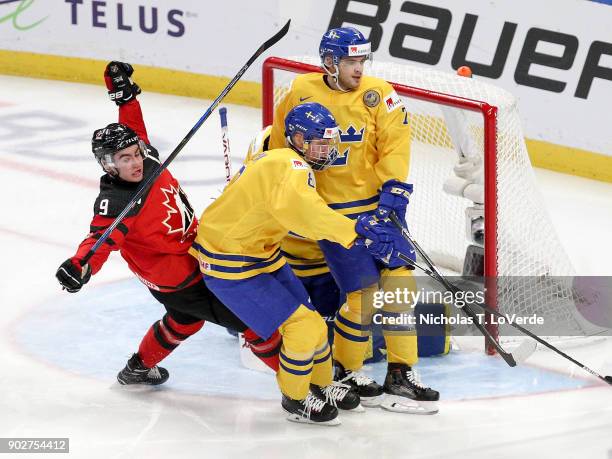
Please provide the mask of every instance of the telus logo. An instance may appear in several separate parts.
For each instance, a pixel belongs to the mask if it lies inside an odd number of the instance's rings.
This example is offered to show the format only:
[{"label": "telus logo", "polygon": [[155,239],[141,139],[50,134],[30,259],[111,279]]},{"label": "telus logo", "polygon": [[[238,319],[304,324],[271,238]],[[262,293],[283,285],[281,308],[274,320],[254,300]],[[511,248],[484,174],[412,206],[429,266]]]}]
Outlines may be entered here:
[{"label": "telus logo", "polygon": [[[165,15],[165,19],[160,20],[160,14],[157,7],[135,5],[130,2],[126,4],[119,2],[115,4],[116,8],[107,7],[107,2],[98,0],[88,1],[85,8],[81,8],[85,0],[65,0],[65,3],[69,3],[71,8],[71,24],[76,25],[84,19],[83,14],[91,18],[91,27],[104,28],[113,28],[126,31],[139,30],[147,34],[164,33],[172,37],[182,37],[185,33],[185,26],[182,20],[184,12],[177,9],[169,9]],[[83,10],[87,10],[90,14],[84,13]],[[160,29],[160,22],[164,22]],[[108,18],[106,13],[110,13]]]},{"label": "telus logo", "polygon": [[24,24],[19,22],[19,16],[31,6],[34,2],[34,0],[0,0],[0,6],[3,5],[14,4],[14,9],[7,13],[3,7],[0,11],[0,24],[10,20],[14,29],[22,31],[32,29],[47,19],[47,17],[45,17],[29,24]]}]

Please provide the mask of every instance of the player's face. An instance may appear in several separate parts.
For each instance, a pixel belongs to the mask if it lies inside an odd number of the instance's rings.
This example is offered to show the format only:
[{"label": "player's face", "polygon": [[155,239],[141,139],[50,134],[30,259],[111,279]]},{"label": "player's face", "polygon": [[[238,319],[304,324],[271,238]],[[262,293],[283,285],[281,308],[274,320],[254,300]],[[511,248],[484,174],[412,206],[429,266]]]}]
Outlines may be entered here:
[{"label": "player's face", "polygon": [[140,150],[139,145],[135,144],[128,147],[117,152],[113,155],[113,161],[118,172],[119,178],[128,182],[140,182],[143,177],[143,157]]},{"label": "player's face", "polygon": [[339,72],[339,82],[341,87],[350,90],[357,89],[360,83],[367,57],[363,56],[361,57],[346,57],[341,59],[338,66]]},{"label": "player's face", "polygon": [[338,141],[337,137],[332,139],[314,139],[307,143],[304,155],[304,159],[311,164],[320,166],[322,168],[329,166],[329,165],[337,155],[338,145]]}]

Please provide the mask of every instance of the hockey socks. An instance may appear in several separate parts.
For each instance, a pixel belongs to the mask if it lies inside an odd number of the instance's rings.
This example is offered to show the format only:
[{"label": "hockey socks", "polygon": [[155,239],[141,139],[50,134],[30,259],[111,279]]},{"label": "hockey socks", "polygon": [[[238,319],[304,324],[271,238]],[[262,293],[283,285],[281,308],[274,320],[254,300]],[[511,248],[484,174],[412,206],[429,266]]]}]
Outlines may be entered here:
[{"label": "hockey socks", "polygon": [[276,331],[266,340],[264,340],[257,335],[253,330],[247,328],[243,333],[245,339],[254,355],[270,368],[276,373],[279,369],[279,355],[282,342],[282,338],[278,331]]},{"label": "hockey socks", "polygon": [[198,321],[190,324],[182,324],[177,322],[166,313],[163,318],[155,323],[151,326],[142,340],[138,350],[138,354],[144,366],[148,368],[152,368],[166,357],[183,341],[200,330],[204,324],[203,320]]}]

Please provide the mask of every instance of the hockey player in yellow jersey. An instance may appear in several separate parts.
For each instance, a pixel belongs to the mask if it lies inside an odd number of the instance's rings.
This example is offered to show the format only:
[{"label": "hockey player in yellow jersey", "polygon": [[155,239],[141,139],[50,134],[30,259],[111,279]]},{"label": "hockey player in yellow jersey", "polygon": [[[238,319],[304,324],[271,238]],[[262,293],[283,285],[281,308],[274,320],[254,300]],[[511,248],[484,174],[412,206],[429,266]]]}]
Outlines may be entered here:
[{"label": "hockey player in yellow jersey", "polygon": [[[394,210],[403,221],[412,186],[402,183],[408,175],[410,152],[410,129],[406,108],[390,84],[383,80],[363,75],[364,65],[371,56],[370,42],[355,28],[339,28],[328,31],[322,38],[319,52],[325,74],[315,73],[301,75],[295,78],[289,91],[276,107],[269,147],[274,149],[284,143],[283,120],[286,113],[304,100],[322,103],[334,114],[340,129],[340,145],[338,157],[328,169],[316,173],[317,190],[331,209],[352,219],[365,212],[375,213],[383,218]],[[402,330],[383,328],[387,349],[388,370],[383,387],[359,372],[363,364],[371,321],[372,305],[367,299],[380,287],[402,284],[406,288],[416,288],[410,270],[400,262],[388,268],[372,258],[362,246],[347,249],[327,240],[318,242],[339,288],[347,294],[346,304],[338,311],[335,321],[334,352],[336,379],[350,384],[358,389],[364,406],[378,406],[395,411],[420,414],[436,412],[439,393],[421,384],[412,368],[418,360],[416,331],[407,326]],[[390,316],[403,312],[404,304],[386,305],[384,312]]]},{"label": "hockey player in yellow jersey", "polygon": [[355,245],[364,246],[374,257],[395,259],[397,249],[406,254],[410,249],[396,229],[384,226],[368,215],[353,221],[330,209],[317,193],[313,169],[324,170],[337,156],[337,124],[328,110],[318,104],[310,103],[293,108],[286,117],[285,126],[289,147],[259,154],[241,168],[220,196],[202,214],[196,239],[190,251],[198,260],[207,286],[231,310],[262,337],[270,336],[277,328],[283,337],[277,381],[283,395],[282,405],[290,421],[338,425],[337,409],[361,410],[359,395],[347,385],[332,381],[331,355],[328,343],[325,323],[313,308],[302,285],[292,272],[280,251],[280,243],[290,230],[314,240],[327,239],[347,248]]},{"label": "hockey player in yellow jersey", "polygon": [[[327,265],[323,254],[316,241],[310,240],[293,233],[291,233],[281,241],[281,252],[297,277],[302,283],[308,294],[312,304],[325,321],[328,328],[328,337],[331,345],[334,339],[334,322],[338,309],[346,302],[346,294],[340,291]],[[254,137],[249,146],[244,162],[246,164],[259,154],[269,150],[269,142],[272,126],[268,125]],[[386,347],[383,336],[375,335],[370,337],[365,363],[372,363],[384,359],[386,354]]]}]

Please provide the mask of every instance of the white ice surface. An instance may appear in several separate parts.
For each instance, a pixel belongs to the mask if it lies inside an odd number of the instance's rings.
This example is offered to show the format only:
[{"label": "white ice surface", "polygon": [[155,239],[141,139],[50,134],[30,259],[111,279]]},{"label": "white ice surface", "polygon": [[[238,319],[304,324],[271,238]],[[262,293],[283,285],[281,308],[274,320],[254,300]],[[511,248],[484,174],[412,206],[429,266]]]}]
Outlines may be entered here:
[{"label": "white ice surface", "polygon": [[[609,458],[612,453],[612,387],[602,385],[566,361],[548,352],[537,353],[525,367],[505,368],[498,359],[475,353],[455,354],[441,359],[422,359],[423,380],[443,392],[439,415],[419,417],[375,411],[342,415],[343,425],[334,429],[287,423],[280,409],[273,378],[240,368],[234,342],[224,331],[210,324],[173,353],[164,363],[172,377],[162,388],[133,389],[118,386],[114,379],[150,323],[161,315],[162,309],[132,277],[121,259],[115,255],[78,296],[60,292],[53,274],[60,262],[69,256],[86,233],[101,171],[90,154],[89,141],[93,129],[116,120],[116,111],[102,87],[1,76],[0,81],[0,190],[2,197],[0,227],[0,307],[0,437],[70,437],[71,457],[476,457],[542,457]],[[560,237],[579,274],[612,276],[612,185],[545,171],[536,171],[543,194]],[[173,164],[171,170],[180,179],[199,214],[224,183],[218,116],[214,113]],[[165,158],[209,105],[207,101],[145,93],[140,97],[152,142]],[[260,125],[260,110],[228,105],[228,113],[234,168]],[[604,374],[612,373],[612,343],[606,342],[570,351],[572,355]],[[379,365],[368,369],[379,379],[385,369]]]}]

